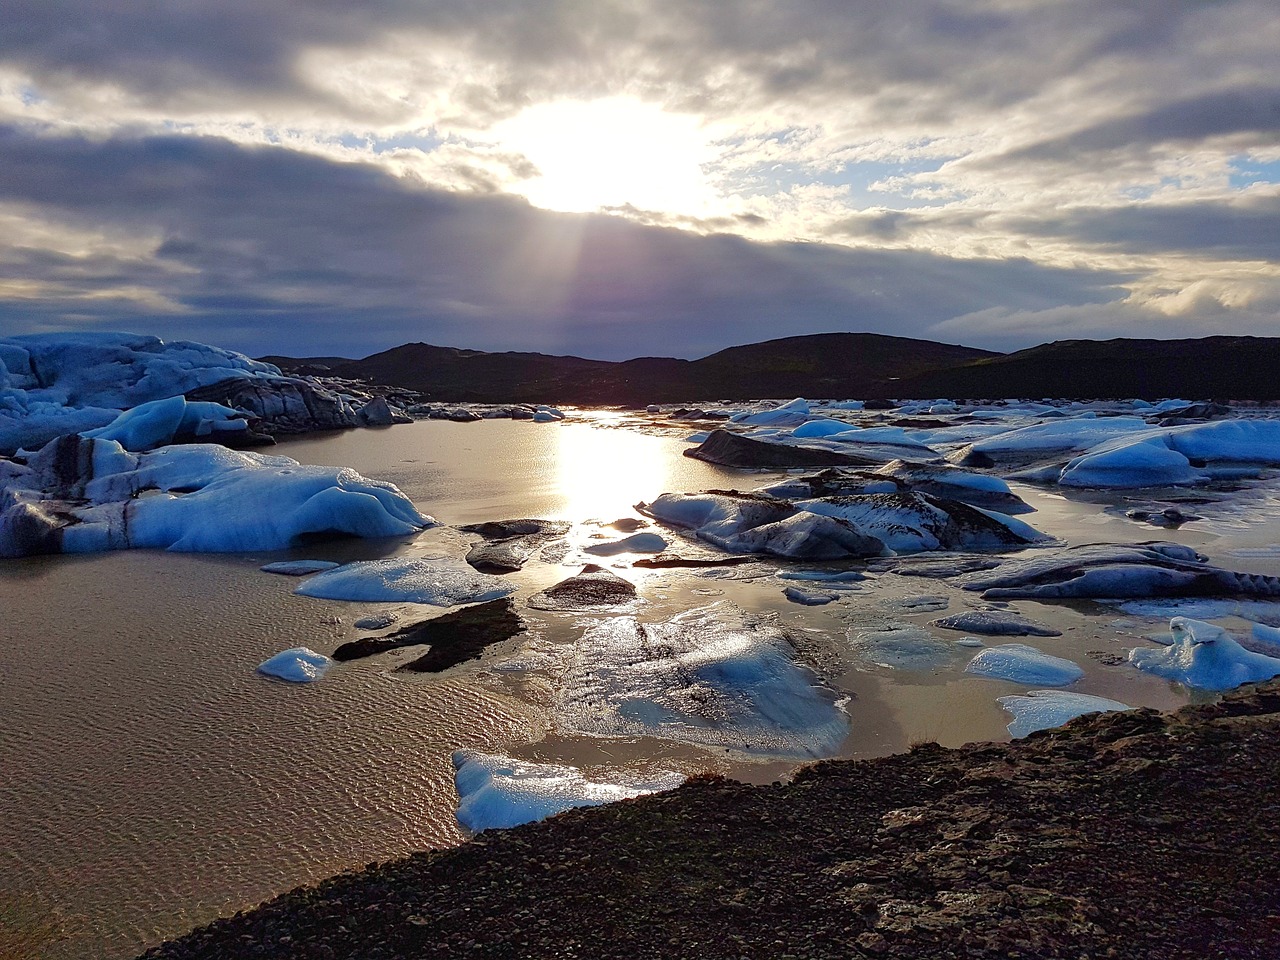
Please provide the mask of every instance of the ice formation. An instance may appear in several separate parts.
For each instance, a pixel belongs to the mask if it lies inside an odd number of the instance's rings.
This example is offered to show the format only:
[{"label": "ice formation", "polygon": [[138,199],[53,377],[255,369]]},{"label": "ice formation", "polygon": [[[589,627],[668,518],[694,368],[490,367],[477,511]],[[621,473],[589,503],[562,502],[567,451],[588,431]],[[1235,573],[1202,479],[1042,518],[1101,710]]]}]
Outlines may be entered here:
[{"label": "ice formation", "polygon": [[115,421],[121,411],[157,400],[180,396],[190,390],[231,378],[280,377],[278,368],[219,348],[186,341],[165,342],[153,337],[116,333],[59,333],[0,338],[0,450],[36,449],[56,436],[103,427]]},{"label": "ice formation", "polygon": [[1246,683],[1262,681],[1280,674],[1280,659],[1246,650],[1223,628],[1211,623],[1183,617],[1174,617],[1169,621],[1173,644],[1158,648],[1135,648],[1129,652],[1129,662],[1138,668],[1191,687],[1208,690],[1229,690]]},{"label": "ice formation", "polygon": [[451,559],[406,556],[378,560],[353,562],[309,578],[295,589],[296,594],[318,598],[351,601],[411,602],[443,606],[487,601],[507,596],[515,591],[515,584],[499,577],[479,573],[466,564]]},{"label": "ice formation", "polygon": [[597,623],[564,655],[569,657],[559,683],[557,716],[562,728],[599,736],[653,736],[762,754],[805,758],[835,754],[848,732],[848,720],[830,692],[816,685],[816,676],[796,663],[790,643],[776,630],[754,623],[727,603],[684,612],[667,623],[641,623],[632,617],[615,617]]},{"label": "ice formation", "polygon": [[83,437],[118,441],[125,450],[140,452],[171,443],[180,438],[214,441],[230,441],[247,433],[248,425],[242,414],[221,404],[189,401],[180,395],[145,403],[123,412],[108,425],[81,433]]},{"label": "ice formation", "polygon": [[51,441],[23,466],[11,464],[0,478],[0,556],[138,548],[215,552],[283,549],[310,535],[345,534],[366,537],[387,537],[414,533],[435,521],[419,513],[394,485],[365,478],[350,469],[301,465],[289,458],[237,451],[213,444],[170,446],[139,454],[128,453],[118,442],[67,435]]},{"label": "ice formation", "polygon": [[584,547],[584,552],[602,556],[610,556],[625,553],[660,553],[669,545],[667,540],[655,533],[647,532],[634,534],[621,540],[594,544]]},{"label": "ice formation", "polygon": [[258,665],[257,670],[261,674],[294,683],[305,683],[320,680],[334,663],[332,659],[307,647],[298,647],[285,650]]},{"label": "ice formation", "polygon": [[867,662],[890,669],[910,671],[930,671],[946,665],[955,658],[953,645],[935,637],[927,631],[910,624],[900,623],[889,623],[876,626],[851,630],[849,636],[850,644],[857,655]]},{"label": "ice formation", "polygon": [[1029,645],[1013,643],[984,648],[970,662],[965,671],[975,675],[1027,684],[1040,684],[1048,686],[1063,686],[1078,680],[1085,673],[1079,665],[1070,660],[1049,655]]},{"label": "ice formation", "polygon": [[1133,709],[1127,705],[1107,698],[1058,690],[1032,690],[1025,694],[1004,696],[997,699],[1001,706],[1014,716],[1007,728],[1013,738],[1022,738],[1035,731],[1058,727],[1079,716],[1101,712],[1121,711]]},{"label": "ice formation", "polygon": [[647,782],[608,783],[587,780],[578,768],[565,765],[522,761],[508,757],[466,750],[454,752],[455,782],[460,801],[456,814],[458,821],[472,832],[508,828],[543,819],[572,808],[594,806],[675,788],[685,779],[677,774],[668,774]]},{"label": "ice formation", "polygon": [[289,576],[303,576],[336,568],[339,564],[333,561],[302,559],[271,562],[260,567],[261,571],[275,574]]}]

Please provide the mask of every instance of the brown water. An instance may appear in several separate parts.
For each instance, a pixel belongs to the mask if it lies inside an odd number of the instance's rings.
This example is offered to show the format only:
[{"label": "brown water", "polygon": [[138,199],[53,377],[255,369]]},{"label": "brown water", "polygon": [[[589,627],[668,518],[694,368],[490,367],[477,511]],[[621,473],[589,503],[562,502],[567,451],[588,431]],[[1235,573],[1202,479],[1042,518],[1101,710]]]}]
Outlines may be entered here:
[{"label": "brown water", "polygon": [[[307,881],[418,849],[456,844],[466,837],[453,819],[452,750],[464,747],[581,764],[588,769],[717,769],[752,781],[772,780],[791,768],[651,739],[594,740],[553,730],[547,677],[491,669],[515,648],[441,676],[395,675],[396,656],[344,664],[317,685],[291,686],[259,678],[253,667],[282,648],[303,644],[326,653],[357,634],[352,621],[383,608],[294,597],[295,580],[260,573],[260,564],[289,555],[344,560],[418,551],[462,555],[470,538],[444,526],[403,541],[333,543],[283,554],[204,556],[142,551],[0,562],[0,955],[20,940],[35,958],[116,958]],[[572,519],[575,545],[602,534],[600,526],[665,491],[757,486],[774,476],[725,470],[682,457],[680,439],[625,430],[606,414],[588,423],[430,422],[295,441],[278,450],[305,462],[341,464],[398,484],[424,510],[446,524],[526,516]],[[772,619],[803,639],[816,667],[850,701],[851,734],[841,754],[861,757],[897,751],[920,739],[950,744],[1007,737],[996,697],[1025,687],[963,675],[960,668],[916,673],[873,667],[852,653],[849,632],[895,624],[924,625],[940,612],[903,610],[902,598],[939,595],[953,613],[976,601],[943,583],[884,574],[829,607],[805,608],[786,602],[771,565],[753,563],[727,579],[674,571],[624,571],[641,589],[638,617],[659,621],[685,609],[722,599]],[[1265,486],[1205,511],[1207,519],[1172,532],[1138,526],[1112,511],[1115,497],[1064,498],[1040,490],[1018,489],[1040,511],[1025,519],[1070,542],[1165,538],[1190,543],[1234,568],[1277,573],[1275,502]],[[1139,705],[1170,707],[1186,701],[1183,690],[1129,668],[1103,667],[1086,650],[1122,652],[1160,624],[1094,604],[1017,604],[1015,610],[1064,630],[1064,637],[1032,639],[1044,652],[1074,658],[1087,672],[1073,688]],[[591,618],[526,610],[530,643],[572,643]],[[515,576],[521,598],[573,572],[584,558],[572,552],[563,565],[534,563]]]}]

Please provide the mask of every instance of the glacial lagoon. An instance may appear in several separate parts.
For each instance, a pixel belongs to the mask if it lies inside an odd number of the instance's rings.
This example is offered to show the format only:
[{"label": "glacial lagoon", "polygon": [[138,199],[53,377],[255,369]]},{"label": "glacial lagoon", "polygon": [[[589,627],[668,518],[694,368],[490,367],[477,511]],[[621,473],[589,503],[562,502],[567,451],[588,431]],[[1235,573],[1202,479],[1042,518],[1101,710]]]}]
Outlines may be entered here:
[{"label": "glacial lagoon", "polygon": [[[1126,652],[1169,634],[1169,617],[1180,613],[1215,622],[1247,640],[1251,622],[1280,624],[1280,605],[1264,601],[1150,601],[1121,607],[1092,600],[986,602],[947,579],[904,575],[876,562],[818,564],[818,573],[863,570],[864,580],[798,581],[777,574],[815,569],[812,563],[766,559],[706,568],[644,569],[637,554],[598,555],[586,549],[627,535],[609,524],[629,517],[670,541],[672,553],[716,553],[634,510],[664,493],[758,488],[805,472],[735,470],[684,457],[690,426],[638,413],[572,411],[565,423],[429,421],[296,439],[273,450],[308,464],[344,466],[396,485],[440,526],[391,540],[324,540],[283,552],[211,555],[137,550],[0,561],[0,704],[0,913],[54,957],[128,958],[153,942],[341,870],[467,839],[458,822],[453,753],[467,751],[571,768],[595,783],[622,785],[711,770],[756,783],[779,779],[813,756],[869,757],[905,750],[913,743],[1008,739],[1011,716],[996,699],[1027,694],[1030,685],[965,672],[978,647],[1018,642],[1080,666],[1070,691],[1132,705],[1169,709],[1206,695],[1128,665]],[[303,645],[324,654],[368,632],[355,621],[392,611],[405,623],[443,612],[413,604],[335,601],[295,595],[298,579],[261,572],[262,564],[288,559],[375,560],[393,557],[463,557],[477,538],[457,526],[520,516],[569,521],[566,543],[508,575],[526,632],[441,675],[397,672],[421,647],[336,665],[319,683],[287,684],[257,675],[255,667],[282,650]],[[633,705],[611,703],[610,663],[637,624],[677,645],[670,623],[707,631],[729,620],[761,640],[755,663],[773,664],[781,650],[817,694],[808,707],[823,729],[771,738],[767,702],[742,715],[766,725],[762,738],[725,735],[711,724],[699,736],[678,736]],[[1010,483],[1035,511],[1020,518],[1065,545],[1163,540],[1190,547],[1229,570],[1280,576],[1280,481],[1268,472],[1206,491],[1096,491]],[[608,611],[539,611],[525,602],[593,561],[635,584],[637,600]],[[935,619],[979,610],[1016,614],[1060,636],[979,636],[937,627]],[[1127,508],[1192,495],[1197,521],[1155,528],[1124,515]],[[821,588],[835,582],[837,600],[813,607],[787,598],[787,587]],[[569,694],[586,681],[598,687],[599,703]],[[624,730],[608,726],[620,715],[637,721]]]}]

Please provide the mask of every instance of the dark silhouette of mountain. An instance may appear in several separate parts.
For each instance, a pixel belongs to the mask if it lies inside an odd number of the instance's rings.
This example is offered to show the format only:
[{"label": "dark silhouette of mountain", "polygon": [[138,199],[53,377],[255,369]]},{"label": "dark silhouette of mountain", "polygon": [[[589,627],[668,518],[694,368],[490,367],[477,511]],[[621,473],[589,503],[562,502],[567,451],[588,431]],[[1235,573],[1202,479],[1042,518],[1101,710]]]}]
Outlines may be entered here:
[{"label": "dark silhouette of mountain", "polygon": [[850,398],[896,395],[896,380],[941,368],[1000,355],[967,347],[866,333],[836,333],[785,338],[727,349],[698,360],[648,357],[616,362],[532,353],[497,353],[410,343],[353,362],[334,358],[263,358],[292,373],[320,372],[421,391],[428,400],[451,401],[602,403],[638,403],[790,396],[801,394]]},{"label": "dark silhouette of mountain", "polygon": [[968,364],[925,372],[899,382],[900,396],[988,398],[1013,397],[1060,397],[1086,399],[1163,398],[1170,397],[1266,400],[1280,399],[1280,338],[1215,336],[1196,339],[1168,340],[1117,339],[1105,341],[1077,340],[1056,341],[1007,355],[984,358]]}]

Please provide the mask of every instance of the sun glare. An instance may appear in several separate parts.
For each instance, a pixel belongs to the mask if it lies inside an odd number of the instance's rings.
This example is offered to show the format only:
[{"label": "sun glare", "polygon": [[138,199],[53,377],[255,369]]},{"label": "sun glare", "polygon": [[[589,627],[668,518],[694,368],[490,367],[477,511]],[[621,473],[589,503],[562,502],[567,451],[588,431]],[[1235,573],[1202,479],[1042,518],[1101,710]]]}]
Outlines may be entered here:
[{"label": "sun glare", "polygon": [[576,213],[628,205],[644,210],[695,215],[705,214],[715,197],[701,166],[715,157],[708,135],[695,116],[665,112],[661,108],[630,98],[611,98],[592,101],[561,101],[536,105],[497,126],[494,131],[502,147],[523,153],[536,167],[539,174],[517,187],[534,205]]}]

